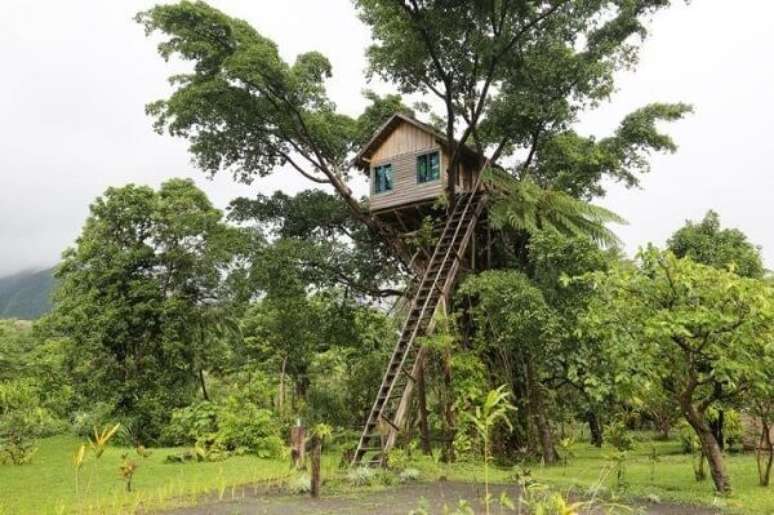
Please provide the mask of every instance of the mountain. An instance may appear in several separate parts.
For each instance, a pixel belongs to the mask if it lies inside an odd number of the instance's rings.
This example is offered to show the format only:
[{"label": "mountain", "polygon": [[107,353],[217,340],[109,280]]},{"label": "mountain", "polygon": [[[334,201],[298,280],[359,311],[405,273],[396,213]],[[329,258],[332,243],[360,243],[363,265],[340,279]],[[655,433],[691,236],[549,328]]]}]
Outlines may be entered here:
[{"label": "mountain", "polygon": [[54,268],[37,271],[27,271],[4,277],[0,277],[0,318],[35,319],[48,312],[51,308],[51,296],[55,281],[53,276]]}]

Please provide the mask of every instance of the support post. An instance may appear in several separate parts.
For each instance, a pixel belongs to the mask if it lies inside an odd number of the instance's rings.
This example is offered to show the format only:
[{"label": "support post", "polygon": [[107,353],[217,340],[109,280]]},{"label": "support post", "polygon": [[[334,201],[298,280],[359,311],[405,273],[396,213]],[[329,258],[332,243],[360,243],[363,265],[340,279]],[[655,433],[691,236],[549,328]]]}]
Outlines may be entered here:
[{"label": "support post", "polygon": [[314,433],[311,439],[311,447],[310,451],[311,455],[311,487],[310,489],[311,497],[315,498],[319,498],[321,479],[320,475],[321,461],[321,452],[322,440],[320,436]]}]

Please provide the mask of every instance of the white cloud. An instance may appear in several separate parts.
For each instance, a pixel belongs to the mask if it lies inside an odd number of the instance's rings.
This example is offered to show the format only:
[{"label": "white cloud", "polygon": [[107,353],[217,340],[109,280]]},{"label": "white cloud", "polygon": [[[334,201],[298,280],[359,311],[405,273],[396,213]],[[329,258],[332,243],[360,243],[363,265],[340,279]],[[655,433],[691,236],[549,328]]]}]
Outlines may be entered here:
[{"label": "white cloud", "polygon": [[[155,1],[54,1],[4,0],[0,25],[0,59],[4,69],[0,89],[0,273],[52,263],[79,232],[91,201],[109,186],[131,182],[157,185],[169,176],[193,177],[222,208],[235,196],[281,188],[294,191],[306,186],[295,174],[281,173],[247,188],[222,175],[211,182],[191,166],[184,142],[155,134],[143,110],[145,103],[168,93],[166,78],[173,69],[156,55],[154,46],[131,17]],[[774,89],[774,71],[770,65],[774,42],[769,32],[774,5],[758,0],[739,0],[733,6],[719,0],[677,6],[656,16],[637,71],[622,75],[613,102],[584,119],[583,129],[603,136],[627,112],[651,101],[686,101],[694,104],[698,112],[689,119],[667,128],[681,145],[677,155],[654,157],[652,174],[643,181],[644,190],[625,190],[614,186],[602,203],[625,216],[631,224],[618,230],[630,250],[648,241],[662,242],[687,218],[700,218],[708,208],[718,209],[725,224],[739,227],[764,248],[767,264],[774,267],[774,234],[768,229],[773,220],[770,198],[774,185],[769,149],[774,115],[771,94]],[[284,0],[280,2],[213,0],[212,4],[228,13],[245,19],[277,43],[288,61],[301,51],[320,50],[332,60],[335,74],[329,85],[331,96],[345,113],[356,115],[365,106],[359,92],[366,86],[363,75],[369,30],[360,23],[349,0]]]}]

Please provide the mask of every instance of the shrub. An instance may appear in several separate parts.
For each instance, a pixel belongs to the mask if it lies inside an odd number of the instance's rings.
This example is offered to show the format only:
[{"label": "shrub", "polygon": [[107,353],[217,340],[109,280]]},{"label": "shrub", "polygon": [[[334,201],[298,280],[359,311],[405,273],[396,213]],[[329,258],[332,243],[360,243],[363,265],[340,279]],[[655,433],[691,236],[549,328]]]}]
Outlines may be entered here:
[{"label": "shrub", "polygon": [[309,493],[311,490],[311,480],[308,474],[300,474],[290,479],[287,484],[287,489],[289,493],[296,494],[300,494]]},{"label": "shrub", "polygon": [[347,474],[347,481],[353,486],[359,487],[360,486],[367,486],[371,484],[376,477],[376,472],[374,469],[363,466],[350,470]]},{"label": "shrub", "polygon": [[225,401],[216,403],[204,401],[174,411],[170,421],[162,432],[164,442],[171,445],[190,445],[194,443],[202,449],[217,450],[218,455],[253,453],[264,458],[279,458],[285,455],[286,448],[280,436],[280,423],[270,410],[260,408],[241,397],[229,396]]},{"label": "shrub", "polygon": [[0,460],[18,465],[28,463],[35,451],[35,440],[40,437],[47,436],[62,431],[65,426],[63,422],[55,417],[50,411],[41,405],[41,396],[37,384],[33,381],[24,379],[0,382]]},{"label": "shrub", "polygon": [[399,478],[401,482],[406,482],[417,481],[420,476],[419,470],[412,468],[406,468],[400,473]]},{"label": "shrub", "polygon": [[283,440],[279,436],[273,435],[259,438],[255,451],[255,453],[258,457],[265,458],[284,458],[287,454],[288,449]]},{"label": "shrub", "polygon": [[218,408],[214,403],[207,401],[201,401],[186,407],[174,410],[169,422],[162,432],[162,441],[171,445],[183,445],[188,444],[208,435],[216,433],[218,429]]},{"label": "shrub", "polygon": [[108,403],[102,402],[94,402],[88,409],[76,411],[71,418],[71,426],[74,433],[81,438],[87,438],[91,436],[95,427],[101,427],[114,419],[111,416],[112,408]]},{"label": "shrub", "polygon": [[408,454],[405,449],[394,448],[389,451],[387,455],[386,463],[388,468],[394,470],[398,471],[402,470],[406,468],[409,462],[409,458]]},{"label": "shrub", "polygon": [[681,420],[677,426],[678,433],[681,445],[682,451],[687,454],[691,454],[698,450],[700,443],[693,428],[685,420]]},{"label": "shrub", "polygon": [[259,408],[255,405],[241,400],[233,396],[228,398],[224,404],[219,407],[217,421],[218,428],[216,438],[219,443],[229,450],[233,450],[239,447],[244,447],[256,450],[265,445],[267,437],[278,437],[280,429],[278,422],[270,410]]},{"label": "shrub", "polygon": [[605,439],[608,443],[619,451],[631,451],[635,446],[635,440],[632,435],[632,434],[627,428],[624,422],[620,421],[617,421],[610,424],[605,427],[604,435]]}]

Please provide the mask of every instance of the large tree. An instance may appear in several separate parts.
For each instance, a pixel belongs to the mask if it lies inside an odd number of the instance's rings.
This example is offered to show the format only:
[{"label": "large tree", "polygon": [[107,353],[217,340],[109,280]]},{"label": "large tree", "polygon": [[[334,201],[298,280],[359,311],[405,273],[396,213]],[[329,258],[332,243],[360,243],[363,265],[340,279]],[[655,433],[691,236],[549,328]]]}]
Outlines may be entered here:
[{"label": "large tree", "polygon": [[[320,289],[337,286],[361,299],[382,299],[399,295],[403,292],[398,288],[403,269],[384,242],[359,221],[338,197],[320,190],[304,190],[293,197],[277,191],[271,197],[260,194],[251,199],[241,198],[232,201],[229,219],[249,227],[255,232],[257,240],[268,243],[255,246],[251,270],[253,288],[264,291],[270,284],[277,269],[293,269],[302,285]],[[274,270],[264,265],[267,260],[276,263]]]},{"label": "large tree", "polygon": [[[680,118],[688,109],[685,105],[652,104],[626,117],[613,135],[599,140],[579,135],[571,129],[581,111],[606,99],[612,93],[614,72],[636,63],[638,41],[647,34],[642,20],[670,2],[666,0],[561,0],[518,2],[496,1],[356,0],[361,19],[372,28],[373,44],[368,51],[370,69],[401,91],[440,101],[441,109],[430,113],[444,125],[446,136],[453,146],[449,169],[454,174],[462,145],[473,145],[508,171],[517,184],[505,199],[521,201],[504,219],[529,229],[537,225],[554,225],[569,233],[590,230],[597,237],[610,239],[599,227],[611,214],[572,203],[572,196],[585,198],[603,193],[599,180],[607,176],[636,186],[639,172],[647,171],[647,151],[675,149],[672,140],[655,129],[656,120]],[[331,186],[357,218],[387,239],[401,257],[407,254],[391,229],[370,216],[349,188],[349,157],[386,109],[406,110],[398,97],[371,97],[373,104],[358,120],[337,111],[325,90],[325,80],[332,75],[331,63],[316,51],[300,54],[291,65],[283,61],[275,44],[242,20],[232,18],[200,1],[157,6],[136,16],[149,33],[159,31],[165,37],[158,50],[165,59],[175,56],[194,63],[191,72],[173,76],[174,94],[147,106],[158,130],[189,139],[197,166],[212,174],[226,169],[245,182],[271,173],[284,164],[314,183]],[[523,215],[523,203],[536,206]]]},{"label": "large tree", "polygon": [[120,188],[110,188],[91,205],[91,213],[74,247],[67,250],[56,274],[59,280],[53,311],[45,322],[47,329],[68,338],[68,366],[76,392],[85,403],[106,402],[114,415],[132,423],[139,436],[154,439],[172,408],[188,404],[198,386],[207,395],[203,380],[204,372],[218,356],[219,328],[223,323],[223,309],[229,298],[223,287],[223,279],[230,271],[243,239],[240,231],[224,225],[221,214],[191,181],[174,179],[164,183],[159,190],[131,185]]}]

